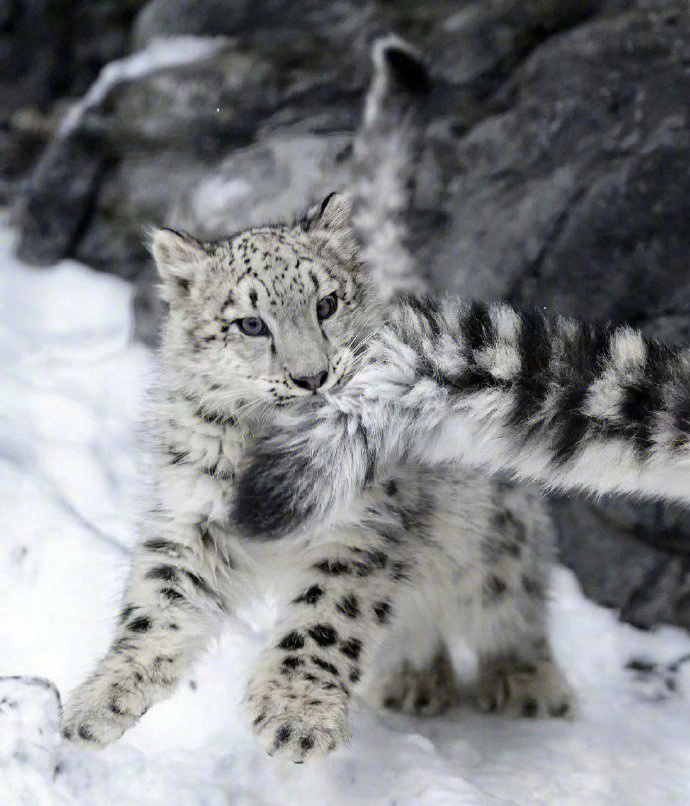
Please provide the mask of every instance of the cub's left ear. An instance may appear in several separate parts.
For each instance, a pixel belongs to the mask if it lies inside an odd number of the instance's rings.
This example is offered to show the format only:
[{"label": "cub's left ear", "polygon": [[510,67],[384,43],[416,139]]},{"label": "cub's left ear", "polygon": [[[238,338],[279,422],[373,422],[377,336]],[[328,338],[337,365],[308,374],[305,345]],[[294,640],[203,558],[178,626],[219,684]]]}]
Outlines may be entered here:
[{"label": "cub's left ear", "polygon": [[162,281],[161,292],[165,300],[172,303],[187,296],[192,285],[206,263],[209,256],[202,243],[188,235],[169,229],[154,229],[149,232],[149,248],[153,256]]},{"label": "cub's left ear", "polygon": [[359,250],[359,245],[355,237],[352,221],[352,209],[350,200],[347,196],[333,192],[324,198],[321,202],[310,209],[301,224],[303,231],[323,234],[331,243],[336,252],[342,254],[343,258],[349,261],[355,259]]}]

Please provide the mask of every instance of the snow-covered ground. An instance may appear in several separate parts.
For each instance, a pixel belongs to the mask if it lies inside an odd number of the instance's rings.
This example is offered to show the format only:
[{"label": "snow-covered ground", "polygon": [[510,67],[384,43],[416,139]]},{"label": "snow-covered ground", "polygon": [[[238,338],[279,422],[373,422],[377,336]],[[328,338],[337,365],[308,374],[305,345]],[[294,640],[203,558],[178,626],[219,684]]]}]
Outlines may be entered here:
[{"label": "snow-covered ground", "polygon": [[[119,804],[185,804],[495,804],[690,804],[690,661],[679,668],[676,693],[660,685],[667,698],[641,694],[622,667],[634,655],[668,663],[690,651],[689,635],[669,627],[645,634],[617,622],[615,614],[585,601],[572,574],[559,568],[555,576],[551,626],[557,656],[579,693],[579,709],[573,721],[512,721],[459,706],[444,717],[427,720],[375,713],[360,705],[356,710],[354,742],[322,762],[298,766],[266,757],[254,742],[237,706],[258,639],[229,625],[226,636],[205,656],[172,699],[154,708],[120,742],[99,752],[75,748],[58,739],[55,691],[40,680],[0,678],[0,804]],[[48,678],[64,693],[78,683],[107,645],[134,536],[131,514],[136,496],[137,425],[151,356],[145,348],[131,343],[130,288],[125,282],[67,261],[47,270],[27,268],[12,258],[12,232],[2,225],[0,243],[0,675]]]}]

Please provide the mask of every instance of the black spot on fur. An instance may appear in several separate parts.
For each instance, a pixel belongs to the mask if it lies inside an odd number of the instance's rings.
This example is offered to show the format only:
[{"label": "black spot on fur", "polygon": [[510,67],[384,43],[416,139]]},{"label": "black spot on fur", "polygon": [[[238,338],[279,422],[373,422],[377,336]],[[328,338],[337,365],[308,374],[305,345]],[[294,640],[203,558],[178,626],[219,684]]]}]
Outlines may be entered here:
[{"label": "black spot on fur", "polygon": [[367,577],[371,572],[371,567],[368,563],[359,561],[354,561],[352,564],[352,569],[357,577],[362,578]]},{"label": "black spot on fur", "polygon": [[256,726],[260,725],[264,720],[266,717],[266,713],[262,713],[256,717],[253,721],[253,725]]},{"label": "black spot on fur", "polygon": [[365,551],[365,555],[367,562],[371,569],[383,569],[387,564],[388,558],[384,552],[376,550]]},{"label": "black spot on fur", "polygon": [[565,391],[560,394],[556,402],[557,418],[557,431],[553,440],[554,462],[558,465],[564,464],[573,457],[578,448],[582,445],[588,430],[588,419],[582,409],[585,400],[588,392],[588,387],[581,384]]},{"label": "black spot on fur", "polygon": [[179,625],[178,625],[175,623],[171,623],[169,624],[168,625],[168,629],[174,631],[180,630],[179,629]]},{"label": "black spot on fur", "polygon": [[610,353],[610,342],[611,330],[610,326],[593,326],[582,322],[578,327],[574,335],[564,340],[562,365],[567,368],[565,377],[557,379],[564,388],[554,403],[553,425],[555,429],[553,440],[554,460],[557,465],[562,465],[569,461],[587,438],[589,429],[593,424],[584,412],[583,407],[592,384],[600,374]]},{"label": "black spot on fur", "polygon": [[127,626],[129,630],[135,632],[143,632],[148,631],[151,627],[151,621],[147,616],[142,616],[130,622]]},{"label": "black spot on fur", "polygon": [[184,596],[180,592],[175,589],[171,587],[166,587],[161,589],[161,594],[166,597],[169,601],[174,602],[178,602],[184,600]]},{"label": "black spot on fur", "polygon": [[544,589],[541,582],[523,574],[521,578],[523,588],[528,595],[537,598],[544,598]]},{"label": "black spot on fur", "polygon": [[287,725],[283,725],[276,731],[274,745],[276,748],[288,741],[291,735],[291,728]]},{"label": "black spot on fur", "polygon": [[253,287],[249,292],[248,296],[249,298],[250,303],[254,309],[257,305],[258,296],[257,292]]},{"label": "black spot on fur", "polygon": [[492,344],[495,340],[495,330],[491,321],[488,307],[485,303],[474,301],[471,305],[468,315],[464,317],[461,323],[461,329],[466,350],[471,353],[477,350],[483,349]]},{"label": "black spot on fur", "polygon": [[486,596],[491,600],[496,600],[502,597],[505,593],[507,589],[507,586],[504,580],[495,575],[491,575],[486,581],[484,587]]},{"label": "black spot on fur", "polygon": [[351,638],[340,644],[339,649],[346,656],[354,660],[358,660],[362,647],[362,643],[359,639]]},{"label": "black spot on fur", "polygon": [[536,699],[532,698],[529,698],[524,701],[522,708],[522,715],[528,718],[532,718],[536,716],[538,712],[538,703]]},{"label": "black spot on fur", "polygon": [[298,631],[294,630],[284,636],[278,644],[278,648],[293,651],[303,648],[305,642],[303,636]]},{"label": "black spot on fur", "polygon": [[652,447],[655,419],[663,404],[664,383],[667,378],[667,367],[670,355],[669,349],[653,340],[647,343],[647,355],[642,375],[637,381],[625,387],[625,395],[620,404],[620,413],[626,430],[632,438],[638,455],[643,459],[647,458]]},{"label": "black spot on fur", "polygon": [[310,673],[306,672],[301,675],[302,679],[306,680],[310,682],[314,682],[318,680],[318,678],[314,675]]},{"label": "black spot on fur", "polygon": [[391,579],[394,581],[399,581],[404,580],[409,581],[411,578],[409,574],[409,564],[402,562],[394,562],[391,568]]},{"label": "black spot on fur", "polygon": [[325,624],[318,624],[308,629],[308,634],[319,646],[324,647],[332,645],[336,642],[338,637],[337,632],[331,625]]},{"label": "black spot on fur", "polygon": [[355,619],[359,614],[359,605],[358,600],[355,594],[346,594],[336,605],[336,610],[351,619]]},{"label": "black spot on fur", "polygon": [[392,609],[390,603],[383,601],[373,603],[372,608],[377,619],[380,624],[385,624],[390,616]]},{"label": "black spot on fur", "polygon": [[150,569],[145,576],[148,579],[157,579],[172,582],[176,580],[176,570],[174,567],[167,565],[163,565]]},{"label": "black spot on fur", "polygon": [[114,700],[109,703],[109,708],[111,712],[119,716],[123,716],[127,714],[127,712],[120,709],[116,702]]},{"label": "black spot on fur", "polygon": [[130,605],[126,605],[122,610],[120,614],[120,623],[122,624],[127,621],[127,620],[134,611],[136,606]]},{"label": "black spot on fur", "polygon": [[332,664],[322,659],[317,656],[312,655],[310,658],[311,662],[315,664],[319,668],[337,677],[339,676],[339,672],[337,668]]},{"label": "black spot on fur", "polygon": [[310,750],[315,745],[315,739],[311,736],[305,736],[300,739],[300,748],[306,751]]},{"label": "black spot on fur", "polygon": [[187,577],[192,583],[196,589],[210,596],[214,596],[214,593],[206,581],[201,578],[195,574],[187,570],[184,570],[184,573]]},{"label": "black spot on fur", "polygon": [[384,490],[386,494],[391,497],[397,496],[398,489],[397,484],[395,480],[391,480],[384,483]]},{"label": "black spot on fur", "polygon": [[354,683],[359,682],[361,675],[361,670],[357,667],[353,667],[350,672],[349,676],[349,680]]},{"label": "black spot on fur", "polygon": [[86,741],[95,741],[95,737],[88,727],[85,725],[81,725],[78,730],[79,737]]},{"label": "black spot on fur", "polygon": [[[526,312],[521,315],[517,347],[520,361],[520,371],[514,382],[514,404],[508,419],[509,426],[516,428],[527,425],[529,420],[537,414],[545,401],[549,386],[549,365],[551,353],[549,335],[544,317],[536,312]],[[531,429],[527,426],[526,437],[530,434]]]},{"label": "black spot on fur", "polygon": [[170,464],[173,465],[181,464],[186,462],[188,454],[185,452],[178,452],[171,448],[168,448],[168,453],[171,458],[170,460]]},{"label": "black spot on fur", "polygon": [[304,664],[302,659],[297,656],[286,656],[283,660],[281,664],[283,670],[293,670]]},{"label": "black spot on fur", "polygon": [[313,565],[313,567],[325,574],[333,576],[337,576],[351,573],[350,572],[350,567],[347,563],[337,560],[323,560]]},{"label": "black spot on fur", "polygon": [[125,652],[132,649],[134,645],[132,639],[127,637],[121,637],[114,641],[111,647],[113,652]]},{"label": "black spot on fur", "polygon": [[323,589],[318,585],[313,585],[293,601],[297,604],[302,603],[311,605],[315,605],[319,600],[323,594]]}]

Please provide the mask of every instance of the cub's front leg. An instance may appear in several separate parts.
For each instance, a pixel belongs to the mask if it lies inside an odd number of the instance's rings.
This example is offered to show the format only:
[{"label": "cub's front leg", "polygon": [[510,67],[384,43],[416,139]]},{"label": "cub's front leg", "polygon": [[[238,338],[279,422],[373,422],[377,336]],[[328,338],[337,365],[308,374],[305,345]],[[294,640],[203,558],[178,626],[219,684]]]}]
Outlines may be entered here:
[{"label": "cub's front leg", "polygon": [[245,705],[255,732],[270,755],[279,754],[296,762],[323,755],[350,738],[350,699],[395,612],[394,600],[399,563],[393,563],[380,548],[336,547],[324,551],[323,556],[309,563],[277,629],[270,647],[263,652],[246,691]]},{"label": "cub's front leg", "polygon": [[104,745],[118,738],[144,714],[152,704],[170,695],[180,677],[215,632],[225,606],[216,587],[216,580],[231,570],[232,561],[216,550],[210,527],[206,525],[177,526],[158,532],[167,536],[148,540],[141,544],[134,559],[115,638],[107,653],[90,676],[68,698],[63,717],[63,734],[68,739]]}]

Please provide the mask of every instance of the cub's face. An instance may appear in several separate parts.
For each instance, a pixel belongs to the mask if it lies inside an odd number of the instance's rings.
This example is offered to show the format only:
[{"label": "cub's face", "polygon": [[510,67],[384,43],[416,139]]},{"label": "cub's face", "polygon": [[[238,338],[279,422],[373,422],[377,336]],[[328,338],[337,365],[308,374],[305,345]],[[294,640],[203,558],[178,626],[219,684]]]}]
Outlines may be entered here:
[{"label": "cub's face", "polygon": [[341,384],[350,372],[373,316],[349,221],[349,210],[343,197],[333,194],[298,225],[251,229],[227,240],[205,244],[167,229],[155,232],[151,248],[163,280],[162,292],[170,307],[163,338],[163,351],[178,376],[186,381],[186,390],[217,410],[270,403],[277,404],[299,397],[329,390]]}]

